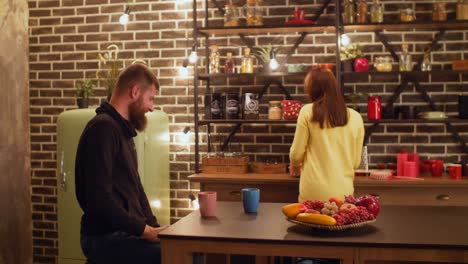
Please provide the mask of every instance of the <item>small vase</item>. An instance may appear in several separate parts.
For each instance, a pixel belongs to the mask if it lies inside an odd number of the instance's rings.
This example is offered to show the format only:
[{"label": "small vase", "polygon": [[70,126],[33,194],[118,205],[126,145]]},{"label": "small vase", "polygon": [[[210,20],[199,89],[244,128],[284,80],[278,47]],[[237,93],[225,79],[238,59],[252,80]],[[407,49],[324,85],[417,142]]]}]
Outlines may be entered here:
[{"label": "small vase", "polygon": [[88,108],[89,99],[87,98],[77,98],[77,104],[79,108]]}]

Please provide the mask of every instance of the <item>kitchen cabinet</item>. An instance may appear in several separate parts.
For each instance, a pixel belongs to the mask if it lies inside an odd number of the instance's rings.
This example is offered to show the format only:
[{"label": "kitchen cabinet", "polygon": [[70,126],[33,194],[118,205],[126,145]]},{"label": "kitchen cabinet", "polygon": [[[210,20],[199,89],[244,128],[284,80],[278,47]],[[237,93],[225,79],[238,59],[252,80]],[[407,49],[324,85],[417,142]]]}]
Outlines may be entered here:
[{"label": "kitchen cabinet", "polygon": [[[364,177],[355,177],[355,195],[358,196],[366,194],[371,194],[379,197],[381,203],[385,205],[407,205],[414,206],[418,205],[429,206],[468,206],[468,179],[458,180],[452,180],[445,176],[441,178],[428,177],[417,180],[393,180],[387,181],[375,180]],[[223,201],[240,201],[240,189],[248,187],[254,187],[261,189],[261,202],[278,202],[293,203],[297,201],[299,186],[299,179],[291,177],[287,174],[235,174],[217,175],[200,173],[189,176],[189,179],[194,182],[199,182],[201,191],[218,191],[218,200]]]}]

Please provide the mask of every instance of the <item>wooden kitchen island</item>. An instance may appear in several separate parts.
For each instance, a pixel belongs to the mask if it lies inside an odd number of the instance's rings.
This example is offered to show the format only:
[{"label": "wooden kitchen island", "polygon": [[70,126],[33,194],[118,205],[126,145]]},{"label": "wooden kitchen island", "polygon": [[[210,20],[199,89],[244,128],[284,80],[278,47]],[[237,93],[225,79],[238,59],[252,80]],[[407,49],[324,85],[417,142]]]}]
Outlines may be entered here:
[{"label": "wooden kitchen island", "polygon": [[[386,205],[420,205],[435,206],[439,205],[446,206],[468,206],[468,181],[465,177],[463,180],[451,180],[445,176],[440,178],[430,177],[421,178],[424,180],[393,180],[387,181],[370,179],[367,177],[355,177],[355,195],[372,194],[379,197],[381,204]],[[240,201],[240,189],[247,187],[252,187],[261,188],[261,202],[281,202],[288,203],[297,202],[299,179],[291,177],[287,174],[256,174],[252,173],[242,174],[210,174],[200,173],[189,176],[189,180],[195,182],[200,182],[200,191],[218,191],[218,201]]]},{"label": "wooden kitchen island", "polygon": [[328,231],[305,229],[287,221],[281,213],[281,208],[285,203],[261,203],[257,214],[244,214],[241,202],[218,202],[217,216],[209,219],[200,218],[199,211],[195,211],[160,233],[163,264],[192,264],[192,253],[240,254],[262,256],[281,256],[341,259],[343,264],[362,264],[375,261],[407,261],[453,263],[468,263],[468,207],[446,206],[398,206],[392,205],[382,206],[381,213],[374,224],[357,229],[345,231]]}]

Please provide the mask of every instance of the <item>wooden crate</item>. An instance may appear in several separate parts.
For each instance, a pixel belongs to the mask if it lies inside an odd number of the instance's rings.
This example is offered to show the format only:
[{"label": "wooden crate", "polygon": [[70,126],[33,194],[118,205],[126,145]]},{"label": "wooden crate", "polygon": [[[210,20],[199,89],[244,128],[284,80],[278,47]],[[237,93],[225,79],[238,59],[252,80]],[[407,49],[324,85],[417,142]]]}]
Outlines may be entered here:
[{"label": "wooden crate", "polygon": [[202,158],[202,172],[205,173],[219,174],[240,173],[248,173],[248,161],[249,159],[247,155],[242,157],[229,158],[223,157],[206,157]]},{"label": "wooden crate", "polygon": [[250,164],[249,162],[249,167],[250,171],[254,173],[267,174],[274,173],[272,174],[279,173],[287,173],[288,163],[269,163],[255,162],[251,162]]}]

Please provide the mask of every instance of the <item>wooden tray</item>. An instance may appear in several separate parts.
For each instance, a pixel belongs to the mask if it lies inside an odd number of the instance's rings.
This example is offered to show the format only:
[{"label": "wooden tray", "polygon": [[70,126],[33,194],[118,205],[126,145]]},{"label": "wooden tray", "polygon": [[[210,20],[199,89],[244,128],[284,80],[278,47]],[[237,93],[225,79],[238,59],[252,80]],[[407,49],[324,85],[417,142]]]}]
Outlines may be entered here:
[{"label": "wooden tray", "polygon": [[286,173],[287,171],[288,163],[272,163],[254,162],[250,162],[249,164],[249,168],[250,172],[262,174]]},{"label": "wooden tray", "polygon": [[376,219],[371,220],[353,224],[345,225],[336,225],[332,226],[324,225],[320,225],[302,222],[295,220],[296,219],[287,218],[287,221],[291,222],[300,226],[309,228],[313,229],[317,229],[335,231],[339,231],[359,228],[370,224],[376,222]]}]

